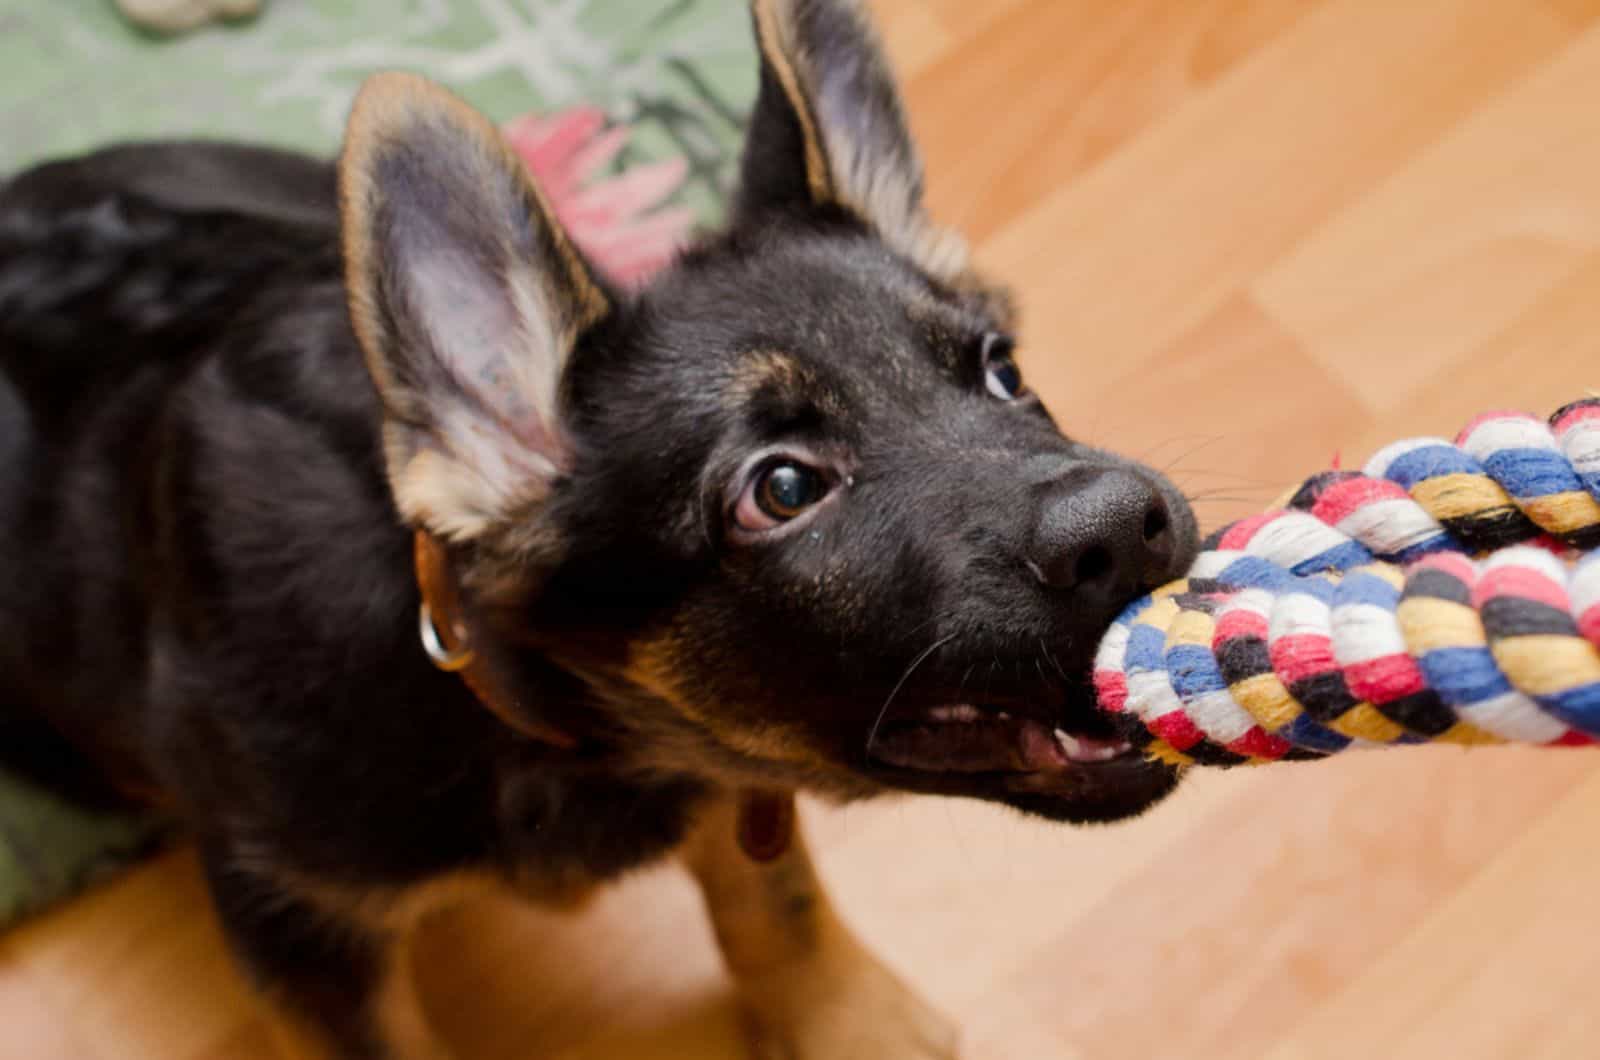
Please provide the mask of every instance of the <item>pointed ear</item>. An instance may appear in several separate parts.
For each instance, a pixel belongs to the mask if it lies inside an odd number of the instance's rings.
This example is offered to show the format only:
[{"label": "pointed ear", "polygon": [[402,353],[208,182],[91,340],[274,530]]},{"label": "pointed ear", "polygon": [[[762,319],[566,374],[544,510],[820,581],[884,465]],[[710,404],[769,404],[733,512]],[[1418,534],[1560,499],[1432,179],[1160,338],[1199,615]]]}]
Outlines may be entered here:
[{"label": "pointed ear", "polygon": [[966,249],[957,236],[932,224],[922,208],[922,168],[884,50],[859,0],[751,0],[761,62],[760,86],[743,157],[739,212],[747,217],[772,209],[791,209],[808,204],[841,207],[871,227],[891,246],[937,278],[961,275],[966,263]]},{"label": "pointed ear", "polygon": [[516,156],[489,121],[443,89],[413,75],[381,73],[364,84],[353,107],[339,169],[343,248],[352,321],[385,410],[384,447],[390,486],[407,520],[458,540],[471,538],[547,492],[570,458],[558,411],[563,368],[579,337],[609,313],[609,299]]}]

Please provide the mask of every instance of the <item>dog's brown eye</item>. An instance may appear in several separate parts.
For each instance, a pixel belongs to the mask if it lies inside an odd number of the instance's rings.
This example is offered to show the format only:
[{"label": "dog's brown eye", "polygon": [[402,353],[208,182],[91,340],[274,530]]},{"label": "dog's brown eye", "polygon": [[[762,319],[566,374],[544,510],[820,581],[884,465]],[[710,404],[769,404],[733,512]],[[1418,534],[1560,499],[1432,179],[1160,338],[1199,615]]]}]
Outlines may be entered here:
[{"label": "dog's brown eye", "polygon": [[733,516],[740,529],[747,531],[769,530],[794,519],[823,499],[829,491],[829,482],[821,470],[793,459],[780,459],[767,464],[756,473],[737,503]]},{"label": "dog's brown eye", "polygon": [[1010,336],[992,332],[985,335],[982,348],[986,390],[992,395],[1004,401],[1012,401],[1022,396],[1026,391],[1020,370],[1014,359],[1014,341]]},{"label": "dog's brown eye", "polygon": [[772,466],[760,476],[756,493],[756,502],[763,512],[772,518],[781,521],[792,519],[806,508],[820,500],[825,490],[821,476],[813,469],[794,462],[782,462]]}]

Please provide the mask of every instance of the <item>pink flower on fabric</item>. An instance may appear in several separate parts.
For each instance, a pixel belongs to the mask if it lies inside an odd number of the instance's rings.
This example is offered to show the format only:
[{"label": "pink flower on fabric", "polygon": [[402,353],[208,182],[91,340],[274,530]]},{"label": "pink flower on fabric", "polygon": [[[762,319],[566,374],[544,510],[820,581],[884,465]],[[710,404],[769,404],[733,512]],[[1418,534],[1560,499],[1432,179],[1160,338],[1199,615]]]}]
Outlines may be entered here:
[{"label": "pink flower on fabric", "polygon": [[684,182],[688,166],[681,157],[635,166],[612,176],[595,178],[626,144],[630,131],[626,126],[607,127],[604,113],[595,107],[575,107],[548,115],[523,115],[505,124],[503,133],[536,178],[560,220],[585,255],[610,278],[624,285],[639,285],[666,264],[686,242],[695,220],[688,207],[662,205]]}]

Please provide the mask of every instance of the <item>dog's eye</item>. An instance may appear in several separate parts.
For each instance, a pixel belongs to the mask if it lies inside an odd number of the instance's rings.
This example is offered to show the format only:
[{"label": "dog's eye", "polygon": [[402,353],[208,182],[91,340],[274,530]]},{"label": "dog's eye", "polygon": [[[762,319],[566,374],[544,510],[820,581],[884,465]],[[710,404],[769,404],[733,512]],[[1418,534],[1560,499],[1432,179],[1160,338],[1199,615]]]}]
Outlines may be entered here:
[{"label": "dog's eye", "polygon": [[806,508],[820,500],[825,491],[825,485],[820,474],[814,469],[795,462],[783,461],[771,466],[760,475],[755,493],[756,503],[763,513],[776,520],[786,521],[795,517]]},{"label": "dog's eye", "polygon": [[740,497],[735,508],[735,520],[741,529],[748,531],[761,531],[771,529],[795,518],[824,498],[830,489],[828,479],[820,470],[790,457],[771,461],[758,470]]},{"label": "dog's eye", "polygon": [[992,395],[1004,401],[1012,401],[1021,397],[1027,391],[1020,371],[1014,359],[1014,341],[1010,336],[999,333],[991,332],[984,336],[982,350],[986,389]]}]

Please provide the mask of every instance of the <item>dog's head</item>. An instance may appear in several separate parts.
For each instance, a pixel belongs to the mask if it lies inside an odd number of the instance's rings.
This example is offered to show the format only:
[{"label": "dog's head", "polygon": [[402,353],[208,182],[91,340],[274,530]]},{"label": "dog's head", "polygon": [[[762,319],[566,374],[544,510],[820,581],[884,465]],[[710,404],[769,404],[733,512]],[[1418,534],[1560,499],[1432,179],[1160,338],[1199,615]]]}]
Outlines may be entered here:
[{"label": "dog's head", "polygon": [[386,410],[385,450],[392,489],[404,517],[449,541],[461,580],[493,620],[496,637],[574,677],[637,765],[760,785],[803,785],[853,797],[891,787],[991,798],[1055,817],[1094,821],[1137,812],[1172,787],[1171,771],[1141,761],[1088,706],[1087,672],[1098,637],[1130,597],[1181,572],[1195,551],[1195,524],[1182,496],[1153,470],[1067,439],[1019,376],[1009,301],[969,269],[959,240],[936,227],[922,209],[920,164],[880,48],[857,6],[847,0],[756,0],[762,78],[730,229],[693,250],[645,291],[623,295],[589,267],[494,129],[457,100],[415,78],[386,74],[360,95],[340,171],[352,314]]}]

